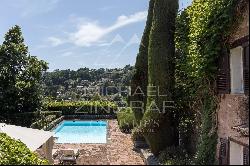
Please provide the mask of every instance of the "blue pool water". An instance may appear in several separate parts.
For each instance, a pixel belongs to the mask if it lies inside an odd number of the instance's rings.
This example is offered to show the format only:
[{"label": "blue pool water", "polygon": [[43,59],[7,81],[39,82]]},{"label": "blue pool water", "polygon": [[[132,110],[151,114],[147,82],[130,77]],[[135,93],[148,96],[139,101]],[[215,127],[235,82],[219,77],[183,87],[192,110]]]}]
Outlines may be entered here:
[{"label": "blue pool water", "polygon": [[59,143],[97,143],[99,144],[106,143],[107,129],[107,122],[105,121],[64,121],[54,130],[55,134],[56,135],[54,136],[58,138],[56,142]]}]

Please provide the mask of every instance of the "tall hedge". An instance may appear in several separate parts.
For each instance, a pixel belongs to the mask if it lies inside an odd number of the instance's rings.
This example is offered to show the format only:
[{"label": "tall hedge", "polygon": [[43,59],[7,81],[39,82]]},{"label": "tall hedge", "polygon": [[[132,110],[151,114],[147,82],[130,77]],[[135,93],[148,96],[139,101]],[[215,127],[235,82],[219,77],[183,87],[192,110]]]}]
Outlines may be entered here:
[{"label": "tall hedge", "polygon": [[[145,109],[146,111],[147,95],[148,75],[148,52],[149,38],[152,22],[153,15],[153,11],[155,0],[150,0],[149,4],[148,15],[145,29],[143,35],[139,50],[139,52],[136,59],[135,69],[135,73],[131,81],[131,91],[132,93],[130,99],[130,103],[136,119],[138,125],[143,116],[144,112]],[[141,103],[145,104],[143,106],[143,110],[136,107],[141,107]]]},{"label": "tall hedge", "polygon": [[[147,110],[143,117],[142,124],[143,132],[146,139],[153,153],[157,154],[166,147],[169,146],[174,145],[176,141],[176,131],[174,125],[173,110],[169,108],[165,109],[164,103],[169,101],[173,101],[173,96],[175,85],[174,77],[175,63],[174,64],[175,48],[174,36],[175,28],[175,20],[177,15],[178,9],[178,0],[157,0],[154,5],[153,18],[151,30],[150,35],[148,55],[148,75]],[[156,91],[156,94],[151,92]]]}]

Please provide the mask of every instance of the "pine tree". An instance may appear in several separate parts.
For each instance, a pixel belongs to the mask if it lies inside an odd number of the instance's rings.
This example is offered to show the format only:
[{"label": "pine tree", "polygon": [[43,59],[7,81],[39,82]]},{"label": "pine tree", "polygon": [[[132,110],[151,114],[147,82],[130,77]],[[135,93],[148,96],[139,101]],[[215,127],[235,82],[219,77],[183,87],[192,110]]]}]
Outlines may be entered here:
[{"label": "pine tree", "polygon": [[[145,29],[143,35],[136,61],[135,68],[135,73],[131,81],[131,91],[132,93],[130,99],[130,103],[132,108],[137,122],[136,122],[138,125],[143,116],[144,112],[145,109],[146,111],[147,96],[148,74],[148,54],[149,36],[151,28],[152,23],[153,11],[155,0],[150,0],[149,5],[148,16]],[[142,103],[143,103],[143,107],[142,108]]]},{"label": "pine tree", "polygon": [[[176,135],[175,122],[172,108],[166,108],[168,102],[172,102],[174,93],[175,83],[174,79],[175,63],[175,44],[174,40],[175,28],[175,20],[177,15],[178,9],[178,0],[156,0],[154,5],[153,18],[150,36],[148,54],[148,77],[147,110],[143,118],[142,123],[144,135],[153,153],[157,154],[166,147],[169,146],[175,145],[176,141]],[[152,93],[154,91],[157,93]]]}]

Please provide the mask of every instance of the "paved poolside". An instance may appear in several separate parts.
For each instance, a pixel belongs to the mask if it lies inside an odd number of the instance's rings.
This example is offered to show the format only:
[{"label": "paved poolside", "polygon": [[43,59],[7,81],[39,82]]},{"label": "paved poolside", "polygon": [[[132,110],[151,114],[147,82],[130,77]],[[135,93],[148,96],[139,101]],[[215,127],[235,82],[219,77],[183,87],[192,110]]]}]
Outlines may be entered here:
[{"label": "paved poolside", "polygon": [[[108,143],[106,144],[56,144],[54,145],[54,149],[79,149],[80,151],[80,155],[77,160],[77,164],[82,165],[144,165],[144,162],[142,158],[139,153],[133,151],[133,143],[131,139],[131,135],[130,134],[126,134],[121,132],[118,127],[117,120],[108,120],[109,124]],[[55,164],[57,164],[59,160],[55,160]]]}]

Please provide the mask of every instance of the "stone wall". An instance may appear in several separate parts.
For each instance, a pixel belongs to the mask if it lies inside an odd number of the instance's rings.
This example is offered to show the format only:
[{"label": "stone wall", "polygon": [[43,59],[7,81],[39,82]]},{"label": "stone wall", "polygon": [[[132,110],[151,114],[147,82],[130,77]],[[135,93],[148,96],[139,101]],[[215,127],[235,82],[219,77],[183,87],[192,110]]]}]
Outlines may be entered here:
[{"label": "stone wall", "polygon": [[[249,96],[247,96],[243,94],[236,94],[238,95],[230,94],[220,95],[220,100],[219,107],[217,111],[218,140],[217,151],[217,158],[219,158],[220,138],[228,139],[230,137],[239,137],[240,133],[231,128],[237,126],[244,124],[249,124]],[[241,38],[249,35],[249,1],[247,0],[240,2],[245,2],[245,4],[243,3],[245,9],[243,13],[239,13],[239,14],[241,18],[239,22],[238,26],[233,27],[231,36],[229,40],[231,44],[232,43],[237,40]]]},{"label": "stone wall", "polygon": [[249,123],[249,117],[248,119],[249,113],[249,107],[248,105],[249,97],[248,97],[244,95],[236,95],[228,94],[226,95],[221,96],[221,101],[219,105],[219,108],[217,116],[218,116],[218,137],[222,138],[226,138],[230,136],[235,136],[240,134],[236,131],[231,128],[240,125]]},{"label": "stone wall", "polygon": [[218,132],[217,130],[218,135],[217,154],[217,159],[219,158],[220,140],[220,138],[228,139],[230,137],[240,137],[240,133],[233,129],[231,128],[237,126],[244,124],[249,124],[249,104],[248,106],[249,101],[249,97],[244,95],[240,95],[226,94],[227,95],[222,95],[217,114],[217,118]]}]

